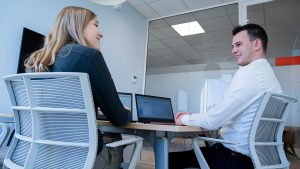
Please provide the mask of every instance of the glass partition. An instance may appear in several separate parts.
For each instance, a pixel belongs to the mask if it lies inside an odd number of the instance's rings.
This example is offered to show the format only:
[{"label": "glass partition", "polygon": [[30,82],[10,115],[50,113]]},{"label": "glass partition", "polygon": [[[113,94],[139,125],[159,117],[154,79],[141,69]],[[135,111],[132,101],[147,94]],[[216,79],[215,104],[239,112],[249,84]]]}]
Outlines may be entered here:
[{"label": "glass partition", "polygon": [[[234,62],[231,52],[232,28],[238,24],[238,3],[197,11],[187,13],[155,20],[149,22],[149,32],[147,58],[146,83],[145,90],[145,94],[167,97],[172,99],[173,108],[175,113],[179,111],[189,111],[195,113],[205,112],[207,108],[211,108],[215,103],[211,96],[216,96],[221,97],[224,92],[216,92],[224,89],[229,84],[221,85],[225,76],[230,81],[233,73],[237,66]],[[171,27],[174,25],[194,21],[198,21],[206,33],[185,36],[181,36]],[[217,86],[221,90],[211,90],[213,86]]]},{"label": "glass partition", "polygon": [[[247,6],[247,10],[248,22],[251,22],[261,24],[266,30],[268,34],[269,38],[267,57],[270,63],[274,66],[273,68],[278,79],[282,87],[284,93],[292,96],[298,98],[298,103],[293,105],[290,115],[287,122],[287,126],[295,126],[300,127],[300,113],[300,102],[299,104],[300,96],[300,78],[299,74],[300,70],[300,66],[296,60],[297,56],[300,56],[300,10],[300,0],[278,0],[274,1]],[[278,63],[278,61],[283,58],[288,58],[286,57],[294,58],[294,61],[290,60],[291,61],[284,65]]]}]

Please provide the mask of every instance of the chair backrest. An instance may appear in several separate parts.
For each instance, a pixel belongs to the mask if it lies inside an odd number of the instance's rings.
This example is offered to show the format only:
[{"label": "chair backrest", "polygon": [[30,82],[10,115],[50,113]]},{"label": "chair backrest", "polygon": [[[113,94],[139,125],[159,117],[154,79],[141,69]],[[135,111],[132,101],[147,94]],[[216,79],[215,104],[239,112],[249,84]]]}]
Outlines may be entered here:
[{"label": "chair backrest", "polygon": [[29,73],[6,76],[4,78],[10,98],[15,118],[15,138],[4,160],[4,168],[80,168],[89,169],[93,167],[97,151],[97,132],[95,112],[91,90],[88,75],[84,73],[57,73]]},{"label": "chair backrest", "polygon": [[255,168],[288,168],[289,164],[288,160],[286,158],[283,148],[282,136],[285,123],[289,113],[290,102],[297,102],[296,99],[282,94],[266,93],[264,96],[256,116],[254,120],[250,135],[250,147],[251,157],[254,164]]}]

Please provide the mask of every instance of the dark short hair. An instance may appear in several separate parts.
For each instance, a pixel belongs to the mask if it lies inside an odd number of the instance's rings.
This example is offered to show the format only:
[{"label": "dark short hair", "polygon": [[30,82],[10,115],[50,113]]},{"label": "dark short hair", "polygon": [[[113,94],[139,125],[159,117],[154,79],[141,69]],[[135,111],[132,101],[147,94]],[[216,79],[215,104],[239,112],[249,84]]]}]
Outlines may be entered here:
[{"label": "dark short hair", "polygon": [[253,41],[258,38],[262,41],[262,44],[264,52],[266,53],[267,49],[268,37],[264,28],[257,24],[250,23],[242,26],[236,26],[232,31],[232,35],[234,36],[238,33],[245,30],[247,31],[250,41]]}]

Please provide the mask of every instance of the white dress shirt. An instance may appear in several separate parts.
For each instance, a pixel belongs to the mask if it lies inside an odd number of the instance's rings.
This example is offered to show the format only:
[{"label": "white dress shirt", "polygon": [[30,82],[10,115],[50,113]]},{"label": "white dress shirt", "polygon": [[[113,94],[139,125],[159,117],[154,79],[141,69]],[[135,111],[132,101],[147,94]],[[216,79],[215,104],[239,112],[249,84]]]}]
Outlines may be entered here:
[{"label": "white dress shirt", "polygon": [[250,129],[256,113],[261,102],[263,96],[265,92],[269,92],[282,93],[282,90],[279,84],[270,65],[266,59],[259,59],[245,66],[239,68],[233,77],[232,81],[228,90],[225,94],[221,102],[220,102],[206,113],[199,114],[184,115],[181,120],[184,125],[193,126],[198,126],[205,129],[212,130],[217,129],[221,127],[220,134],[223,139],[241,143],[238,146],[230,144],[224,144],[224,146],[232,150],[246,155],[250,155],[249,144]]}]

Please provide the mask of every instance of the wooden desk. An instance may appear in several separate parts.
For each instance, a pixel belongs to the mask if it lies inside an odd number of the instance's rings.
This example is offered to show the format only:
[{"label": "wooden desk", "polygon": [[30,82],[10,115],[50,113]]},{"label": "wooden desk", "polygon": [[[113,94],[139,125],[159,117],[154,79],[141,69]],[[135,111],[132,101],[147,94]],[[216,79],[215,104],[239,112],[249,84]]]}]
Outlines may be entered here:
[{"label": "wooden desk", "polygon": [[0,113],[0,117],[14,117],[14,114],[6,113]]},{"label": "wooden desk", "polygon": [[14,114],[4,113],[0,113],[0,122],[3,123],[14,123]]},{"label": "wooden desk", "polygon": [[168,169],[168,164],[169,140],[175,137],[194,137],[197,135],[202,134],[203,130],[201,128],[197,127],[182,126],[170,125],[153,124],[147,123],[148,124],[140,123],[130,123],[124,126],[120,127],[113,126],[110,122],[106,121],[97,121],[97,125],[98,125],[101,131],[106,132],[137,135],[142,137],[152,146],[154,150],[155,160],[155,169]]}]

